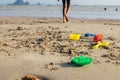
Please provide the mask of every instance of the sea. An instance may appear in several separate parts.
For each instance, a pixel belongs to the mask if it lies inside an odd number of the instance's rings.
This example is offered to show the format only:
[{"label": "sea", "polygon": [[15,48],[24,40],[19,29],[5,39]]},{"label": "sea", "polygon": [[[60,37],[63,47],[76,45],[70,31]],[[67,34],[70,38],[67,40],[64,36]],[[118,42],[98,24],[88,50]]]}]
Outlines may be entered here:
[{"label": "sea", "polygon": [[[8,16],[12,17],[10,16],[17,17],[33,17],[48,18],[62,18],[62,6],[58,5],[59,6],[53,6],[49,5],[45,6],[36,6],[30,5],[32,6],[0,6],[0,16],[5,16],[10,17]],[[87,19],[109,19],[120,20],[120,6],[94,6],[96,5],[92,6],[93,5],[89,6],[91,5],[87,6],[83,6],[75,5],[70,7],[72,8],[71,9],[69,13],[69,17],[72,18]]]}]

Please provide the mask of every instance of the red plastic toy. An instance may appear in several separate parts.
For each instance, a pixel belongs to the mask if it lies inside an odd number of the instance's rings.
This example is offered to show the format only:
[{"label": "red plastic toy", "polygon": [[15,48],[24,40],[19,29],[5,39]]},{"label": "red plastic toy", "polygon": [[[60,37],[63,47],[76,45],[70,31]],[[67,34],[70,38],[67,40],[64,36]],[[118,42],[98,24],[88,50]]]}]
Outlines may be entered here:
[{"label": "red plastic toy", "polygon": [[96,42],[100,41],[101,43],[103,40],[103,35],[101,34],[96,34],[98,35],[94,36],[94,40],[92,41]]}]

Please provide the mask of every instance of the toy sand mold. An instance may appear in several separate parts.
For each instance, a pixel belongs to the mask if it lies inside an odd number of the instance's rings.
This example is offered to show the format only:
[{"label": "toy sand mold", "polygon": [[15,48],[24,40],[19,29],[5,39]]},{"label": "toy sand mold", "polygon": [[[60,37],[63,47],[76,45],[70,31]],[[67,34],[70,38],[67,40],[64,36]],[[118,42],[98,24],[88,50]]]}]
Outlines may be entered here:
[{"label": "toy sand mold", "polygon": [[75,64],[77,66],[83,66],[91,63],[93,60],[92,58],[88,58],[84,56],[77,56],[79,57],[74,57],[71,59],[71,63]]},{"label": "toy sand mold", "polygon": [[77,41],[79,40],[81,35],[79,34],[70,34],[70,40]]}]

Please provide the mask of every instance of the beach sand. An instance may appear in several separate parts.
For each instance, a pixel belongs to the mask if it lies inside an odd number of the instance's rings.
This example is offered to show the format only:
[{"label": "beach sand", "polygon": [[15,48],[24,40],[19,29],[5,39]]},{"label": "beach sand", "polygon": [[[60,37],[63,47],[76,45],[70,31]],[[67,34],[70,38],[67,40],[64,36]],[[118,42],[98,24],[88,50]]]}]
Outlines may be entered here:
[{"label": "beach sand", "polygon": [[[0,80],[22,80],[23,77],[29,74],[36,76],[41,79],[39,80],[120,80],[120,75],[119,77],[120,71],[120,21],[118,20],[100,20],[70,19],[70,22],[66,23],[62,23],[62,19],[60,18],[37,18],[17,17],[0,17]],[[111,44],[107,47],[101,47],[97,49],[92,49],[92,44],[94,44],[93,39],[93,37],[84,37],[85,33],[99,34],[103,34],[103,42],[107,41]],[[71,55],[78,56],[83,55],[87,57],[93,58],[93,62],[90,64],[81,67],[79,66],[74,66],[70,64]],[[80,40],[76,41],[73,41],[69,39],[69,35],[72,33],[78,33],[81,35]]]}]

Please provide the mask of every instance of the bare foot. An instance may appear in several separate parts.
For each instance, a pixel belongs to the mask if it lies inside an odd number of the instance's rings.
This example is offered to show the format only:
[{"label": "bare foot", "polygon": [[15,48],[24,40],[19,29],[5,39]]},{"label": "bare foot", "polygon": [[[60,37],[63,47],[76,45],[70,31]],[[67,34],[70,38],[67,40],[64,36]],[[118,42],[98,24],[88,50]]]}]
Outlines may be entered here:
[{"label": "bare foot", "polygon": [[66,23],[66,17],[63,18],[63,23]]},{"label": "bare foot", "polygon": [[66,21],[69,22],[69,20],[67,16],[66,17]]},{"label": "bare foot", "polygon": [[69,20],[67,14],[65,16],[67,22],[69,22]]},{"label": "bare foot", "polygon": [[66,23],[66,20],[63,20],[63,23]]}]

